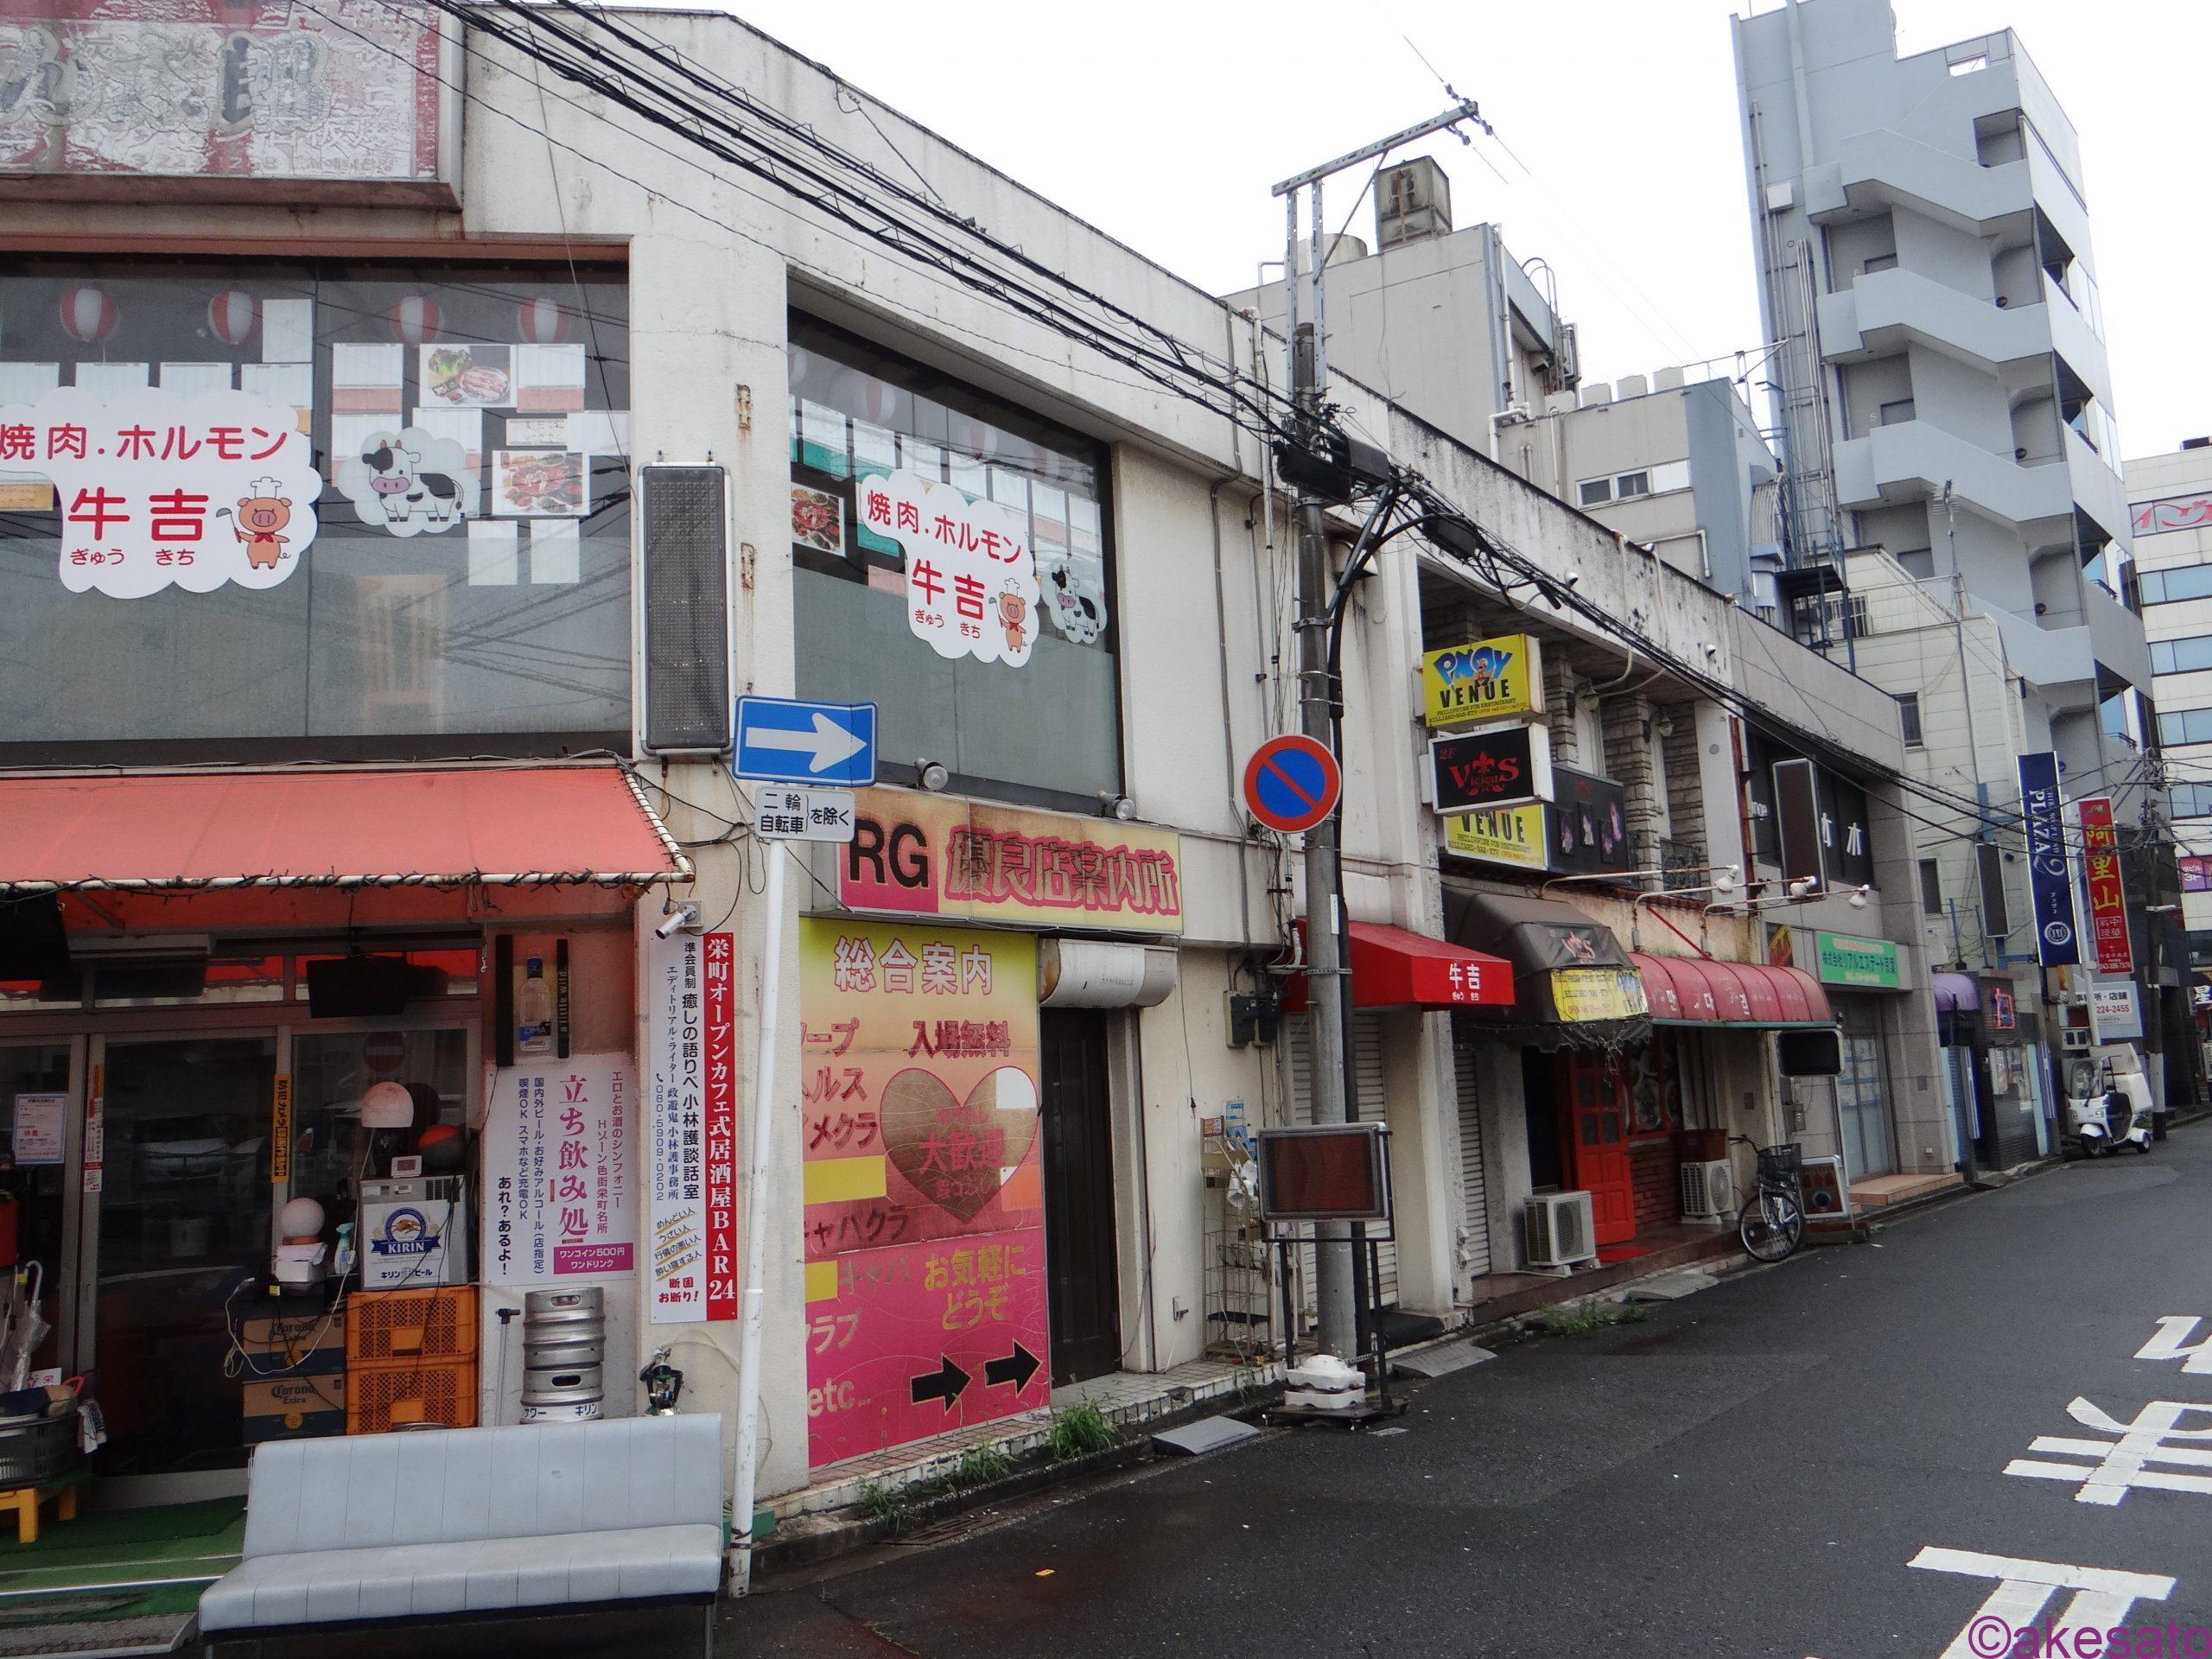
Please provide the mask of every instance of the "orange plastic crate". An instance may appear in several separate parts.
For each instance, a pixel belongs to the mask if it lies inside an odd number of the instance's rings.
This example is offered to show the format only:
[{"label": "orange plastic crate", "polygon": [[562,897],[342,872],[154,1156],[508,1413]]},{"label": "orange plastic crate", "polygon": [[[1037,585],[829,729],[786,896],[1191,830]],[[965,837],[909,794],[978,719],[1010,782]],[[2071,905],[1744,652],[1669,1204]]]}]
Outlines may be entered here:
[{"label": "orange plastic crate", "polygon": [[427,1424],[461,1428],[476,1425],[479,1407],[478,1368],[474,1357],[461,1360],[356,1363],[349,1368],[346,1390],[346,1431],[349,1434],[382,1433]]},{"label": "orange plastic crate", "polygon": [[350,1363],[462,1359],[474,1357],[478,1348],[477,1292],[473,1286],[406,1290],[358,1291],[346,1300],[346,1348]]}]

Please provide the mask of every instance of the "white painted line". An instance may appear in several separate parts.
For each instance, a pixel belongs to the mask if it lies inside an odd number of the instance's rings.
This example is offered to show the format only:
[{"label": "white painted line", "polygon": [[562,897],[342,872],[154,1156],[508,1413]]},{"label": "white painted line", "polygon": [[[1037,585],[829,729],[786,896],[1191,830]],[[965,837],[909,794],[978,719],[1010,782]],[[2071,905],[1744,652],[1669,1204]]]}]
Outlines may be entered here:
[{"label": "white painted line", "polygon": [[2186,1360],[2183,1369],[2187,1374],[2212,1375],[2212,1332],[2193,1344],[2184,1345],[2202,1320],[2194,1316],[2160,1316],[2155,1320],[2160,1330],[2133,1356],[2139,1360]]},{"label": "white painted line", "polygon": [[2171,1577],[2000,1556],[1926,1546],[1908,1564],[1912,1567],[1997,1581],[1996,1586],[1942,1653],[1940,1659],[1993,1659],[2018,1650],[2017,1635],[2032,1627],[2054,1594],[2062,1589],[2075,1592],[2050,1627],[2056,1631],[2106,1630],[2124,1624],[2135,1600],[2166,1600],[2177,1584]]}]

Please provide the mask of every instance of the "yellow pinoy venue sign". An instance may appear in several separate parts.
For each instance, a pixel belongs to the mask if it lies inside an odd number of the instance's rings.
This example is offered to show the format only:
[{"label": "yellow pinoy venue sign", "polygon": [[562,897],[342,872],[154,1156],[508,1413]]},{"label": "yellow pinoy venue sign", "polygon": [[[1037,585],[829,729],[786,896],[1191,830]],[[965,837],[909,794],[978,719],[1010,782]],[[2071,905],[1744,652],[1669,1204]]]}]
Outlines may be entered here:
[{"label": "yellow pinoy venue sign", "polygon": [[1446,849],[1454,854],[1495,862],[1541,869],[1547,863],[1544,809],[1540,804],[1451,817],[1444,822]]},{"label": "yellow pinoy venue sign", "polygon": [[1453,726],[1541,712],[1543,704],[1540,645],[1531,636],[1518,634],[1491,638],[1426,653],[1422,665],[1426,719],[1430,727]]}]

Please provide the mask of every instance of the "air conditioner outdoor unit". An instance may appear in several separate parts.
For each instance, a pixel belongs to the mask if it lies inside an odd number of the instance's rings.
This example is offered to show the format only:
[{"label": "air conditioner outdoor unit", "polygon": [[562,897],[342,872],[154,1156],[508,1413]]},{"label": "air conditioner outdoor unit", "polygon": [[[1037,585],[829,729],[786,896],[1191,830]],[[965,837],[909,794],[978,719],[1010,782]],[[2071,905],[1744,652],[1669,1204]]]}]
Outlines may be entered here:
[{"label": "air conditioner outdoor unit", "polygon": [[1591,1195],[1585,1192],[1539,1194],[1529,1198],[1525,1214],[1527,1255],[1531,1268],[1565,1269],[1578,1262],[1595,1260],[1594,1221]]},{"label": "air conditioner outdoor unit", "polygon": [[1708,1220],[1725,1219],[1733,1215],[1737,1207],[1733,1194],[1732,1166],[1726,1160],[1684,1163],[1680,1167],[1681,1213],[1685,1219]]}]

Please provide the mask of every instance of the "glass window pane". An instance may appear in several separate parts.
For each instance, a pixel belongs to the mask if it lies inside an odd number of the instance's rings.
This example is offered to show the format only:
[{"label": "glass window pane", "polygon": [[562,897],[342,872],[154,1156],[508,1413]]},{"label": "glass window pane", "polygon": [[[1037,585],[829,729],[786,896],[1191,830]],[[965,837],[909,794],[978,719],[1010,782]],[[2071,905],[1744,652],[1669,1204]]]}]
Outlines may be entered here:
[{"label": "glass window pane", "polygon": [[[995,784],[1086,805],[1121,786],[1118,683],[1098,446],[837,330],[797,315],[791,319],[793,558],[800,696],[878,703],[880,747],[896,782],[921,758],[946,765],[961,787],[988,794]],[[1038,615],[1022,619],[1028,658],[1018,666],[970,656],[946,657],[917,632],[908,615],[906,555],[876,480],[902,468],[1005,510],[1034,558]]]},{"label": "glass window pane", "polygon": [[[67,261],[17,260],[0,280],[0,402],[35,402],[42,387],[84,388],[158,413],[175,393],[246,392],[308,431],[321,489],[296,573],[261,589],[227,581],[205,593],[170,585],[134,598],[68,590],[59,576],[63,523],[51,492],[13,490],[0,519],[0,742],[22,756],[77,742],[258,741],[274,748],[331,736],[386,741],[375,753],[422,753],[419,737],[626,734],[630,677],[626,281],[619,269],[214,260]],[[87,341],[69,328],[93,294],[106,332]],[[238,534],[225,503],[194,532],[220,539]]]}]

